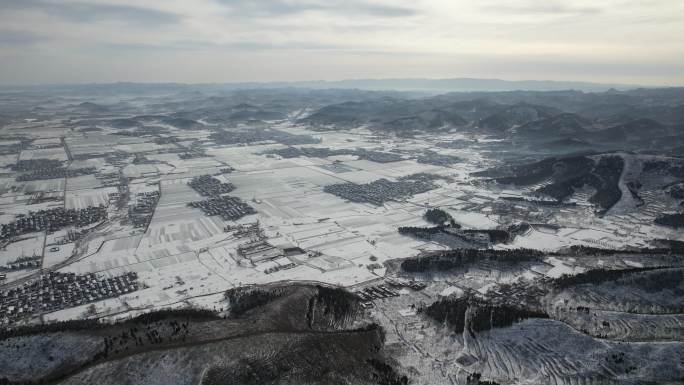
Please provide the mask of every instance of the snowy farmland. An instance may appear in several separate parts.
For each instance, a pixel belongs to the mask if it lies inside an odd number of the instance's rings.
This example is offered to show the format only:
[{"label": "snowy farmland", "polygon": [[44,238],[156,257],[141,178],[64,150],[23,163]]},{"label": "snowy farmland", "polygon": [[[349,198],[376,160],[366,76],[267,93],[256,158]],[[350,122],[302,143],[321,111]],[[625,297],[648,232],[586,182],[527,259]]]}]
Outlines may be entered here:
[{"label": "snowy farmland", "polygon": [[[73,262],[60,269],[82,273],[112,274],[122,271],[157,271],[159,266],[174,266],[179,263],[196,263],[198,270],[188,281],[206,279],[211,274],[222,277],[228,286],[284,280],[310,280],[351,285],[377,279],[383,262],[414,256],[424,251],[444,249],[442,245],[398,234],[397,229],[403,226],[428,226],[423,217],[426,207],[441,207],[452,216],[455,223],[467,229],[497,229],[524,220],[549,220],[561,226],[556,232],[537,227],[496,248],[537,248],[551,251],[573,245],[612,247],[643,244],[656,233],[665,230],[643,225],[637,233],[621,231],[636,217],[617,215],[596,219],[586,215],[584,206],[559,211],[519,206],[504,214],[499,196],[515,196],[525,192],[511,189],[503,191],[481,184],[468,174],[488,166],[487,157],[473,148],[451,148],[438,150],[465,160],[449,167],[417,163],[410,155],[444,140],[425,136],[408,141],[386,140],[380,147],[369,131],[319,133],[320,144],[308,145],[314,148],[362,149],[376,151],[400,151],[405,160],[380,163],[350,155],[323,157],[281,158],[268,152],[288,147],[278,143],[261,143],[245,146],[224,146],[211,142],[206,145],[205,156],[182,158],[168,145],[150,145],[149,139],[132,137],[112,138],[106,130],[101,132],[67,135],[64,140],[72,156],[114,151],[148,159],[141,163],[111,163],[103,158],[75,160],[71,167],[96,167],[102,174],[17,183],[2,196],[10,200],[14,190],[27,194],[22,201],[4,201],[3,216],[7,220],[32,208],[62,206],[78,210],[100,205],[108,207],[111,224],[80,241],[45,256],[44,267],[54,266],[72,256]],[[348,201],[324,191],[325,186],[344,183],[363,184],[385,179],[392,181],[422,173],[444,177],[432,190],[378,206],[369,203]],[[228,195],[242,199],[256,212],[233,222],[206,214],[188,204],[205,199],[188,185],[192,177],[212,173],[222,183],[231,183],[236,188]],[[137,196],[159,191],[159,197],[142,228],[127,224],[125,206],[117,206],[122,192],[115,186],[105,187],[109,173],[118,167],[129,182],[127,195]],[[255,240],[255,234],[235,236],[225,228],[258,223],[263,241],[275,250],[259,256],[241,255],[237,250]],[[61,142],[52,136],[35,140],[35,146],[48,148],[21,151],[21,159],[67,159]],[[43,255],[42,246],[24,241],[6,249],[9,256],[18,246],[25,253]],[[184,146],[208,138],[206,133],[198,132],[194,135],[178,132]],[[60,194],[49,202],[27,206],[23,204],[34,195]],[[279,123],[277,129],[297,135],[307,134],[306,128]],[[150,287],[159,287],[162,270],[141,278]],[[288,247],[300,248],[304,255],[284,256],[282,250]],[[563,222],[586,222],[586,227],[562,227]],[[560,264],[546,273],[552,276],[566,272]],[[463,136],[453,135],[453,140],[464,140]],[[228,173],[219,173],[227,167],[233,170]]]},{"label": "snowy farmland", "polygon": [[[623,114],[574,119],[571,112],[540,104],[572,96],[573,102],[590,96],[593,114],[601,98],[640,99],[658,91],[557,92],[549,99],[531,91],[467,100],[459,93],[434,97],[356,90],[230,90],[214,84],[207,93],[164,84],[158,93],[138,93],[136,84],[122,84],[132,95],[107,92],[107,85],[97,85],[97,102],[73,94],[60,96],[59,88],[24,109],[6,93],[0,120],[0,325],[6,338],[0,338],[0,378],[50,383],[98,383],[103,370],[125,377],[124,382],[207,384],[230,382],[249,384],[253,373],[265,374],[257,383],[296,383],[568,385],[674,384],[681,382],[684,294],[684,233],[677,226],[684,202],[683,162],[676,153],[656,154],[661,142],[649,142],[648,155],[641,149],[614,151],[571,140],[553,141],[547,129],[534,130],[535,140],[520,133],[535,126],[565,129],[580,125],[582,135],[592,135],[625,118]],[[675,88],[633,110],[676,117],[682,98]],[[670,121],[658,127],[650,117],[625,126],[627,137],[638,136],[652,125],[671,136],[679,128]],[[300,364],[321,366],[320,378],[301,377]],[[327,370],[327,364],[343,366],[345,373]],[[369,381],[355,382],[355,372]]]}]

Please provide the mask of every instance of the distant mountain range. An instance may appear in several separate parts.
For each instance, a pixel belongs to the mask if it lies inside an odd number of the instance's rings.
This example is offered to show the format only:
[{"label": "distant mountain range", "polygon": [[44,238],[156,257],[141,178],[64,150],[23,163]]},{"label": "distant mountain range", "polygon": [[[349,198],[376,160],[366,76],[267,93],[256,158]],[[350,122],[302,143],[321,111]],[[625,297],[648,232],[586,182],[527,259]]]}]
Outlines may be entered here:
[{"label": "distant mountain range", "polygon": [[409,99],[386,97],[327,105],[300,119],[301,123],[318,130],[344,129],[352,127],[365,126],[372,130],[406,136],[429,132],[458,131],[494,135],[500,137],[548,142],[549,148],[591,147],[593,143],[602,148],[653,150],[662,151],[676,148],[675,155],[680,152],[679,148],[684,145],[684,88],[667,88],[587,93],[576,91],[529,91],[449,93],[432,97]]},{"label": "distant mountain range", "polygon": [[75,85],[0,86],[0,91],[36,89],[41,90],[88,91],[93,92],[102,91],[130,93],[151,92],[211,91],[223,91],[239,89],[278,88],[340,89],[412,91],[430,93],[461,92],[538,91],[574,90],[588,92],[601,92],[613,89],[618,90],[625,90],[645,87],[641,85],[596,83],[575,81],[530,80],[510,80],[466,78],[429,79],[417,78],[398,78],[396,79],[355,79],[332,81],[319,80],[315,81],[259,82],[212,83],[198,84],[170,83],[134,83],[130,82],[108,83],[99,83]]},{"label": "distant mountain range", "polygon": [[589,92],[599,92],[614,89],[623,90],[639,88],[644,86],[621,84],[606,84],[586,82],[568,81],[533,80],[514,80],[461,78],[429,79],[409,78],[411,79],[363,79],[332,81],[318,81],[283,83],[282,84],[296,87],[319,88],[352,88],[370,90],[390,90],[436,92],[440,93],[449,92],[489,92],[522,90],[533,91],[544,91],[575,90]]},{"label": "distant mountain range", "polygon": [[[123,130],[135,130],[151,122],[183,129],[194,129],[206,124],[213,126],[283,120],[317,131],[341,130],[364,127],[378,133],[408,137],[428,133],[458,132],[494,136],[515,144],[528,144],[530,149],[561,152],[624,150],[681,156],[684,152],[684,88],[642,88],[623,91],[614,89],[598,92],[572,90],[542,91],[479,91],[430,94],[412,92],[333,88],[338,85],[349,86],[407,84],[419,85],[458,84],[501,84],[496,81],[469,79],[422,80],[399,80],[366,81],[217,84],[198,85],[118,83],[75,86],[51,86],[46,93],[30,87],[15,93],[0,93],[0,99],[9,103],[0,103],[0,123],[30,117],[46,118],[67,112],[79,119],[88,118],[107,119],[113,127]],[[155,101],[140,109],[140,101],[153,96]],[[293,85],[320,86],[324,88],[298,88]],[[526,82],[503,82],[523,86]]]}]

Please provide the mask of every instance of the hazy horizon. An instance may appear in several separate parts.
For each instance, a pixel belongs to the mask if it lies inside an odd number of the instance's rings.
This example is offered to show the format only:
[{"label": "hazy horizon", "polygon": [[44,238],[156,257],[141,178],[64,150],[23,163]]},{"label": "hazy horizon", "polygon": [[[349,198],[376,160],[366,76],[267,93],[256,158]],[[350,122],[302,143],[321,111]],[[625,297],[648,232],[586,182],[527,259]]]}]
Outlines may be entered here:
[{"label": "hazy horizon", "polygon": [[675,89],[684,87],[675,85],[669,86],[634,84],[600,83],[575,81],[533,80],[480,79],[472,78],[444,78],[440,79],[418,78],[404,78],[402,79],[358,79],[260,82],[229,82],[195,83],[173,82],[106,82],[35,84],[0,84],[0,92],[20,92],[24,91],[47,92],[81,92],[85,93],[106,91],[110,93],[115,92],[151,93],[160,92],[194,92],[223,93],[239,90],[279,90],[289,89],[312,90],[354,90],[374,92],[393,92],[427,96],[454,93],[540,92],[575,91],[587,93],[601,93],[613,91],[629,92],[641,89]]},{"label": "hazy horizon", "polygon": [[270,0],[261,2],[233,0],[167,1],[158,0],[141,3],[130,0],[53,1],[49,0],[0,0],[2,8],[0,35],[0,85],[70,84],[128,82],[226,83],[300,81],[335,81],[352,79],[443,78],[480,78],[489,79],[575,81],[653,86],[675,86],[684,84],[684,46],[679,42],[684,33],[684,3],[672,0],[653,1],[613,0],[598,3],[582,0],[569,2],[520,0],[503,3],[488,0],[478,2],[430,0],[414,1],[355,0],[344,2]]}]

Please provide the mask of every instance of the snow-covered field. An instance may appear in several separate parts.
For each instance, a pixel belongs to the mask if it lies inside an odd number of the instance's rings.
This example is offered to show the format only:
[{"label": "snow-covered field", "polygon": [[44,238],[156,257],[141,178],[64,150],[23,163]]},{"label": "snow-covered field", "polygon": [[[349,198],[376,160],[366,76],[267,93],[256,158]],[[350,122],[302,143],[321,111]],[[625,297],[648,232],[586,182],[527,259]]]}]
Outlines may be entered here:
[{"label": "snow-covered field", "polygon": [[[376,280],[385,274],[383,262],[414,256],[424,251],[444,249],[441,245],[397,234],[400,226],[429,226],[422,216],[428,207],[443,207],[464,229],[501,229],[519,222],[556,224],[557,230],[537,226],[498,248],[532,248],[553,251],[573,244],[600,247],[638,246],[657,236],[665,238],[673,234],[635,215],[609,215],[597,219],[586,202],[573,208],[541,208],[531,205],[503,203],[501,196],[520,196],[525,191],[484,184],[469,174],[495,164],[477,145],[455,149],[435,147],[435,143],[464,139],[461,134],[425,135],[411,139],[383,138],[382,142],[365,129],[314,134],[322,143],[302,146],[398,152],[406,159],[387,163],[379,163],[349,155],[326,158],[284,158],[264,152],[288,147],[277,143],[230,146],[209,142],[209,130],[183,131],[164,126],[179,139],[179,146],[202,146],[205,155],[182,160],[174,144],[154,144],[149,138],[108,135],[113,130],[102,126],[103,132],[67,133],[64,139],[72,156],[118,153],[125,157],[115,161],[105,158],[77,159],[69,167],[96,167],[98,174],[70,178],[28,182],[4,181],[6,188],[0,198],[0,218],[5,224],[20,214],[61,205],[77,209],[100,205],[108,206],[110,216],[107,225],[82,240],[58,246],[58,251],[44,252],[41,235],[7,245],[0,252],[0,263],[7,263],[19,255],[43,255],[43,269],[73,258],[60,271],[114,276],[127,271],[135,271],[147,288],[126,299],[127,306],[137,309],[174,305],[219,293],[234,286],[282,281],[317,281],[351,287]],[[434,190],[380,206],[350,202],[323,191],[324,186],[341,183],[368,183],[383,178],[393,181],[417,173],[431,173],[443,177]],[[200,210],[188,207],[187,203],[204,199],[187,184],[193,176],[215,173],[217,179],[237,187],[229,195],[239,197],[257,211],[234,222],[204,215]],[[118,174],[128,179],[129,205],[139,193],[160,191],[160,199],[147,227],[134,228],[125,220],[128,206],[116,207],[117,187],[106,187],[101,174]],[[237,237],[223,229],[227,226],[256,223],[262,229],[265,240],[277,248],[299,247],[304,254],[251,259],[239,255],[238,248],[254,239]],[[549,259],[546,264],[524,274],[552,277],[584,271],[561,260]],[[415,156],[426,149],[461,158],[461,162],[448,167],[417,163]],[[465,277],[476,291],[486,292],[491,283],[512,278],[472,269]],[[21,159],[46,158],[67,160],[64,148],[22,150]],[[96,304],[103,314],[117,314],[125,310],[119,302],[109,300]],[[275,122],[274,128],[296,135],[313,134],[304,127]],[[50,194],[57,200],[25,205],[35,193]],[[81,317],[82,310],[62,311],[50,316],[59,319]],[[37,130],[38,144],[59,146],[53,133],[43,138]],[[146,162],[132,163],[133,156],[145,157]],[[217,175],[220,169],[232,167],[233,172]],[[12,273],[7,280],[23,275]],[[490,144],[483,139],[478,146]]]}]

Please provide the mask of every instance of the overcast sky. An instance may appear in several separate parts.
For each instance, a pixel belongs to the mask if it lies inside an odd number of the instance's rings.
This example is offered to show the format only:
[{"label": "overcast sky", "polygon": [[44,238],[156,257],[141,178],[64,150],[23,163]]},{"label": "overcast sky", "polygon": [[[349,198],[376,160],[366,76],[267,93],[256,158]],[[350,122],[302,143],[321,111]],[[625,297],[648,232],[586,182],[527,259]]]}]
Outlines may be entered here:
[{"label": "overcast sky", "polygon": [[684,0],[402,0],[388,1],[360,0],[323,1],[251,0],[0,0],[0,84],[74,83],[127,81],[148,82],[215,82],[419,77],[432,78],[463,77],[570,80],[656,85],[684,85]]}]

